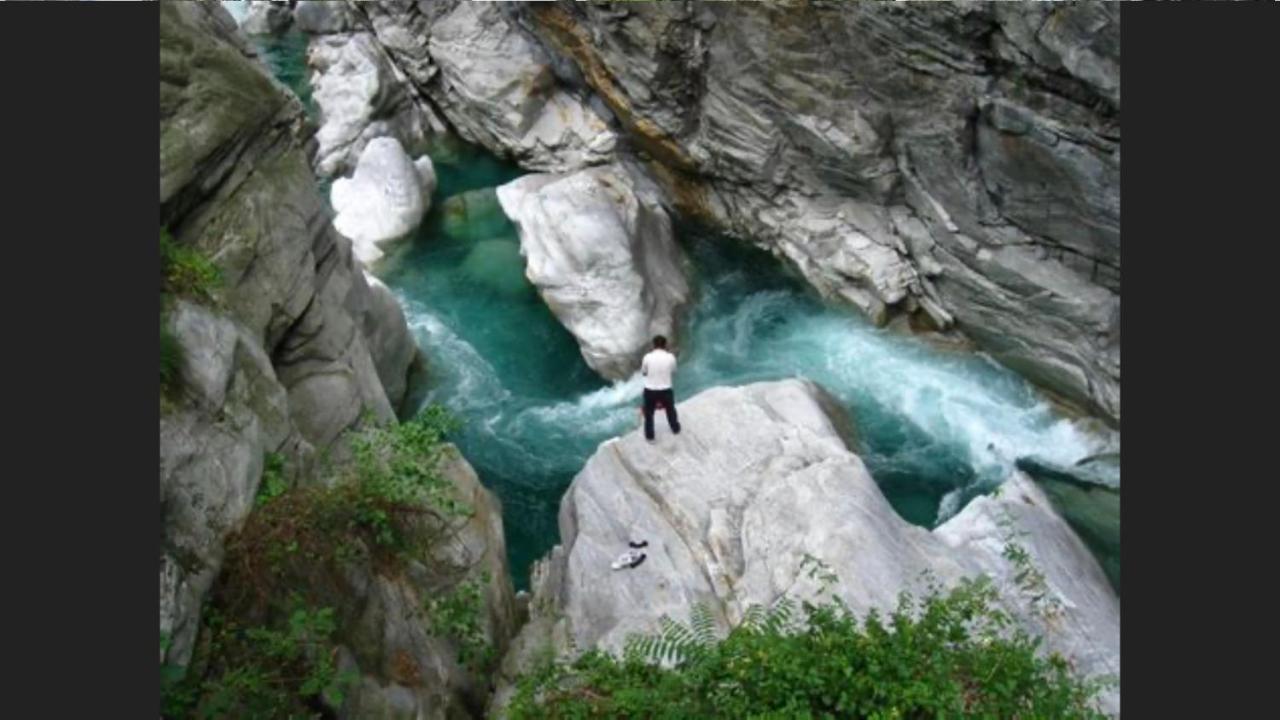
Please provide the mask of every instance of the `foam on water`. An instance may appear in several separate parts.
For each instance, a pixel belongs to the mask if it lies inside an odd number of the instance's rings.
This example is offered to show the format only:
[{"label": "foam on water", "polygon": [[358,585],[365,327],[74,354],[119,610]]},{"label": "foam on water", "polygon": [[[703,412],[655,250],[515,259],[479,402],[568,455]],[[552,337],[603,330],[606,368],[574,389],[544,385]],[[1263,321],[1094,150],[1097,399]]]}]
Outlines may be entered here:
[{"label": "foam on water", "polygon": [[[820,382],[851,410],[857,426],[859,452],[892,505],[909,521],[932,527],[959,511],[972,497],[1002,481],[1020,456],[1034,456],[1064,466],[1108,448],[1060,416],[1021,379],[984,356],[943,352],[920,341],[878,329],[851,313],[826,307],[769,255],[680,229],[677,234],[693,259],[699,282],[697,299],[681,336],[676,391],[679,400],[716,385],[736,385],[800,375]],[[492,197],[491,188],[519,176],[519,170],[490,155],[446,138],[430,152],[439,179],[431,210],[414,242],[393,252],[381,274],[401,302],[415,336],[428,357],[429,386],[424,401],[445,404],[466,423],[454,439],[485,482],[501,499],[512,571],[517,587],[527,587],[529,566],[558,540],[557,511],[565,487],[602,440],[637,427],[641,379],[606,384],[586,367],[570,334],[559,325],[524,277],[515,231]],[[314,117],[305,62],[305,37],[293,30],[282,37],[254,39],[272,72],[301,96]]]},{"label": "foam on water", "polygon": [[227,10],[238,23],[243,22],[248,13],[248,3],[244,0],[220,0],[221,6]]},{"label": "foam on water", "polygon": [[[680,233],[698,274],[698,294],[678,346],[677,398],[686,398],[711,387],[798,376],[815,379],[851,410],[856,421],[860,454],[896,509],[911,522],[933,527],[960,510],[974,496],[999,484],[1019,456],[1032,455],[1067,464],[1100,450],[1098,442],[1061,417],[1021,379],[981,355],[945,352],[916,339],[878,328],[846,311],[827,307],[769,256],[726,241]],[[574,342],[529,289],[532,305],[512,299],[509,284],[519,255],[499,252],[487,258],[485,269],[506,279],[496,285],[475,277],[475,263],[467,260],[479,239],[426,234],[389,279],[429,357],[433,383],[425,401],[443,403],[467,421],[457,441],[486,482],[503,499],[513,567],[519,586],[527,582],[528,564],[558,540],[555,518],[561,493],[601,441],[638,427],[639,376],[608,385],[588,371]],[[476,218],[491,227],[495,218]]]}]

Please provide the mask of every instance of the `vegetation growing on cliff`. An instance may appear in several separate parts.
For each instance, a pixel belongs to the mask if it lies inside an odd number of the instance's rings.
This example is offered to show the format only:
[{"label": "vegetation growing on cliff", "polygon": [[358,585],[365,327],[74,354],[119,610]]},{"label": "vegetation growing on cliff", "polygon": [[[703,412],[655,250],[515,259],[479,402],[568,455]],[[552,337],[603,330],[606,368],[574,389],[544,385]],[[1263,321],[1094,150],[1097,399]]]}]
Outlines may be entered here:
[{"label": "vegetation growing on cliff", "polygon": [[[432,407],[410,422],[384,427],[368,425],[351,436],[352,462],[321,473],[322,479],[289,488],[281,457],[268,456],[254,509],[240,531],[228,538],[223,571],[206,606],[194,656],[188,668],[161,668],[166,717],[312,717],[340,704],[355,675],[337,671],[337,646],[345,642],[343,608],[350,605],[352,572],[365,568],[391,575],[403,572],[410,561],[431,565],[433,553],[473,511],[455,497],[452,481],[444,473],[445,435],[457,425],[440,407]],[[454,640],[465,663],[493,657],[484,637],[480,585],[462,582],[452,593],[424,605],[421,621],[436,635]]]},{"label": "vegetation growing on cliff", "polygon": [[182,297],[197,302],[216,304],[216,291],[221,285],[221,274],[217,266],[198,250],[180,245],[174,240],[166,228],[161,227],[159,245],[161,262],[160,267],[160,380],[162,391],[175,389],[183,361],[183,348],[168,328],[166,316],[175,297]]},{"label": "vegetation growing on cliff", "polygon": [[885,618],[872,611],[860,622],[840,599],[799,605],[785,598],[768,611],[755,606],[722,640],[716,637],[708,609],[696,607],[689,626],[666,620],[660,634],[632,639],[621,659],[593,650],[570,665],[545,664],[524,678],[509,710],[509,718],[806,718],[829,717],[896,718],[973,717],[1008,718],[1101,718],[1094,702],[1100,683],[1078,679],[1064,659],[1036,653],[1039,641],[1012,627],[1010,618],[994,606],[996,592],[987,580],[969,581],[944,594],[936,588],[920,601],[904,593],[896,610]]},{"label": "vegetation growing on cliff", "polygon": [[481,671],[490,667],[497,658],[495,649],[486,636],[482,614],[477,610],[484,605],[483,591],[491,579],[487,572],[478,577],[460,583],[449,592],[426,601],[425,610],[431,622],[431,629],[437,636],[453,638],[458,645],[458,662],[472,670]]},{"label": "vegetation growing on cliff", "polygon": [[168,230],[162,227],[160,231],[161,273],[161,293],[213,304],[216,300],[216,292],[221,284],[221,274],[217,266],[199,250],[178,244],[172,237]]}]

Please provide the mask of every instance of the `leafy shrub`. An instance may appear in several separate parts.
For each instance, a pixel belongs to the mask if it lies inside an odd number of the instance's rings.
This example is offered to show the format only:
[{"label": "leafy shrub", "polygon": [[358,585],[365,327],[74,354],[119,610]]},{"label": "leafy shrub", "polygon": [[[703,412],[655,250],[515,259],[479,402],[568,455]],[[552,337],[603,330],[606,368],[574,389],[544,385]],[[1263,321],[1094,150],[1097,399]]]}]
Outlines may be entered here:
[{"label": "leafy shrub", "polygon": [[228,591],[241,594],[234,602],[259,609],[284,589],[303,584],[318,594],[341,595],[345,580],[345,563],[364,558],[384,569],[400,565],[407,558],[423,559],[435,545],[456,531],[456,523],[470,516],[471,508],[455,498],[452,483],[442,472],[446,434],[457,426],[441,407],[431,407],[411,421],[384,427],[368,424],[349,437],[353,461],[329,472],[329,479],[287,489],[283,477],[283,465],[278,458],[268,456],[256,506],[239,532],[228,539],[225,581]]},{"label": "leafy shrub", "polygon": [[474,670],[486,669],[496,658],[493,646],[489,644],[485,630],[484,617],[480,611],[484,606],[483,591],[491,579],[486,571],[478,578],[461,582],[449,592],[440,597],[426,600],[425,609],[431,621],[432,632],[438,636],[452,638],[457,642],[459,651],[458,662]]},{"label": "leafy shrub", "polygon": [[1011,565],[1014,584],[1029,603],[1032,611],[1043,619],[1051,620],[1060,616],[1066,609],[1055,593],[1050,590],[1047,580],[1043,573],[1034,563],[1029,552],[1017,539],[1028,534],[1017,530],[1014,519],[1006,508],[996,520],[1004,544],[1002,555]]},{"label": "leafy shrub", "polygon": [[1094,702],[1101,683],[1079,680],[1062,657],[1038,655],[1038,641],[1013,628],[1008,617],[994,607],[995,591],[988,580],[967,581],[944,595],[936,589],[919,602],[904,593],[897,609],[886,618],[872,611],[860,623],[840,600],[797,605],[787,598],[770,609],[752,608],[723,640],[716,638],[710,611],[695,607],[690,626],[665,620],[659,634],[631,639],[621,659],[593,650],[570,664],[542,666],[522,680],[508,713],[511,718],[798,718],[821,717],[898,718],[972,717],[1001,718],[1099,718]]},{"label": "leafy shrub", "polygon": [[[441,406],[431,406],[411,421],[384,427],[370,425],[354,437],[352,444],[355,459],[354,474],[346,483],[356,491],[353,506],[357,523],[371,532],[371,542],[384,548],[405,551],[405,522],[418,518],[433,520],[441,529],[448,529],[452,519],[469,517],[473,510],[455,498],[453,484],[439,471],[445,450],[443,438],[458,425]],[[419,523],[414,529],[421,535],[422,528]]]},{"label": "leafy shrub", "polygon": [[161,227],[160,233],[161,277],[161,292],[200,301],[212,303],[216,301],[216,293],[222,281],[220,269],[207,257],[198,250],[178,244],[173,238],[166,228]]},{"label": "leafy shrub", "polygon": [[179,245],[165,228],[161,226],[159,243],[161,262],[160,287],[161,306],[160,317],[160,383],[162,391],[175,391],[178,387],[179,376],[184,359],[183,348],[174,335],[167,329],[165,319],[175,296],[212,304],[217,304],[216,292],[221,285],[221,273],[216,265],[197,250]]},{"label": "leafy shrub", "polygon": [[324,703],[341,704],[345,689],[357,679],[353,675],[337,673],[334,657],[333,637],[336,627],[332,608],[309,608],[295,597],[293,610],[276,626],[245,626],[213,606],[206,610],[196,662],[185,681],[169,684],[163,696],[162,712],[168,717],[197,716],[207,718],[241,717],[258,718],[293,717],[314,717],[324,713]]},{"label": "leafy shrub", "polygon": [[255,507],[262,507],[274,499],[284,494],[288,488],[284,473],[285,467],[285,459],[283,455],[276,453],[268,453],[264,459],[264,467],[260,484],[255,500]]},{"label": "leafy shrub", "polygon": [[[166,717],[309,717],[322,712],[325,702],[338,704],[351,678],[338,677],[333,663],[341,624],[333,611],[349,594],[346,571],[351,563],[370,563],[381,572],[403,572],[407,558],[429,563],[432,549],[456,531],[457,521],[473,511],[454,496],[452,483],[442,474],[445,435],[457,426],[442,408],[431,407],[414,420],[388,427],[367,426],[351,435],[352,463],[328,471],[328,480],[289,488],[282,456],[268,454],[255,506],[240,531],[227,540],[223,573],[209,597],[193,660],[180,681],[181,669],[162,668]],[[457,639],[464,662],[489,662],[482,618],[482,581],[457,585],[452,592],[428,605],[432,630]]]}]

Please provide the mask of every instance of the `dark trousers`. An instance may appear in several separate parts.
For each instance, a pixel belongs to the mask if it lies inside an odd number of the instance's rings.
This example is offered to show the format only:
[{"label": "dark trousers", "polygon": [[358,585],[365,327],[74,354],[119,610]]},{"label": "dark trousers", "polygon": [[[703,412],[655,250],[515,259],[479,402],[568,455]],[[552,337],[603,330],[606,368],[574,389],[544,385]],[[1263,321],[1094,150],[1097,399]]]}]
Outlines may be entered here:
[{"label": "dark trousers", "polygon": [[644,389],[643,397],[644,430],[646,439],[654,440],[654,414],[657,404],[661,403],[664,407],[669,426],[672,432],[676,434],[680,433],[680,427],[675,406],[673,389],[659,390]]}]

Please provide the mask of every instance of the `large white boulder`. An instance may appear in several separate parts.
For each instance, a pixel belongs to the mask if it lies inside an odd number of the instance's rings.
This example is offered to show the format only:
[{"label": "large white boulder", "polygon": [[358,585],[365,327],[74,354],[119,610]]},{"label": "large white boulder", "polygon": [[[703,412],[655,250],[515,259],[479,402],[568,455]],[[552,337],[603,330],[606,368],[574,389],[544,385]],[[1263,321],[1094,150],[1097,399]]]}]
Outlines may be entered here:
[{"label": "large white boulder", "polygon": [[[560,506],[561,545],[535,570],[534,618],[517,647],[527,649],[550,641],[563,653],[569,648],[620,651],[629,634],[657,632],[662,614],[686,622],[695,603],[705,603],[722,625],[737,622],[751,604],[769,605],[785,595],[798,600],[816,597],[822,586],[816,558],[837,578],[831,589],[857,614],[894,609],[901,591],[925,592],[925,571],[944,586],[981,573],[993,578],[1001,603],[1032,634],[1042,636],[1048,649],[1064,654],[1086,675],[1119,675],[1119,601],[1093,557],[1032,482],[1016,473],[995,497],[978,498],[934,532],[905,522],[890,506],[861,460],[845,444],[854,430],[847,417],[822,389],[807,380],[794,379],[708,390],[680,404],[681,435],[660,434],[656,447],[645,442],[638,430],[603,443],[574,480]],[[1004,552],[1016,541],[1044,577],[1043,587],[1032,587]],[[647,540],[646,561],[632,570],[614,571],[610,564],[634,540]],[[1118,690],[1103,700],[1108,711],[1118,709]],[[521,649],[510,658],[504,673],[512,673]]]},{"label": "large white boulder", "polygon": [[383,256],[382,246],[408,236],[418,227],[430,204],[430,196],[435,187],[435,175],[429,159],[425,156],[414,162],[395,138],[382,137],[371,140],[365,147],[352,177],[336,179],[331,188],[331,202],[336,213],[333,226],[343,235],[351,240],[356,258],[369,266]]},{"label": "large white boulder", "polygon": [[528,277],[561,323],[578,339],[585,362],[607,379],[622,379],[633,375],[654,334],[675,335],[677,315],[690,296],[683,254],[674,241],[670,219],[653,191],[621,165],[593,167],[565,175],[538,174],[525,176],[498,188],[497,195],[505,213],[517,225]]},{"label": "large white boulder", "polygon": [[317,36],[311,40],[308,51],[308,63],[314,70],[311,80],[314,100],[319,110],[320,127],[316,135],[318,146],[315,162],[317,173],[323,177],[349,172],[371,139],[384,136],[395,138],[411,152],[417,154],[424,150],[430,136],[443,129],[442,125],[409,89],[410,85],[369,32]]},{"label": "large white boulder", "polygon": [[445,115],[464,137],[495,152],[513,158],[526,168],[558,172],[611,160],[616,142],[615,132],[583,100],[558,86],[550,59],[540,46],[507,18],[509,14],[500,4],[462,2],[430,28],[429,54],[439,69],[439,92],[435,94]]}]

